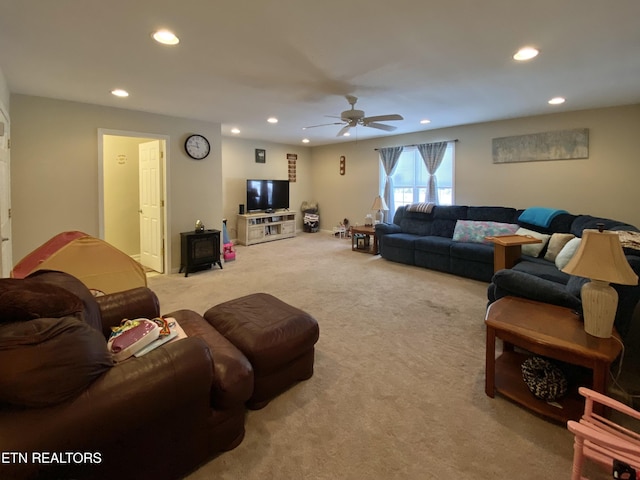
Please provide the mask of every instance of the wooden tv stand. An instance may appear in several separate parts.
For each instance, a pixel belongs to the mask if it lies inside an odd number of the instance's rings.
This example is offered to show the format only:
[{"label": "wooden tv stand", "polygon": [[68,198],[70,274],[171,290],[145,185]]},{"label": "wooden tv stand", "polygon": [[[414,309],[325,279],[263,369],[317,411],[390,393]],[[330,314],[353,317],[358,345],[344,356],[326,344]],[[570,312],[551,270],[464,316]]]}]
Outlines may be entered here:
[{"label": "wooden tv stand", "polygon": [[242,245],[250,245],[288,238],[296,237],[296,213],[284,210],[271,213],[260,213],[238,214],[237,219],[238,243]]}]

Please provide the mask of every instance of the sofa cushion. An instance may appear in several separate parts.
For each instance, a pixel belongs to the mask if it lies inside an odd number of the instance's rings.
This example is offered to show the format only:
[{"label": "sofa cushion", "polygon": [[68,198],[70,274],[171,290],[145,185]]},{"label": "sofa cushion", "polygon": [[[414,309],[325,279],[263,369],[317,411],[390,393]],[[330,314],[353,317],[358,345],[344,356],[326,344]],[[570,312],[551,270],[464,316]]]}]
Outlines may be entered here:
[{"label": "sofa cushion", "polygon": [[451,238],[435,236],[430,236],[428,237],[424,237],[418,238],[415,242],[415,249],[418,251],[422,251],[436,254],[449,256],[451,247],[453,241]]},{"label": "sofa cushion", "polygon": [[0,325],[0,403],[24,407],[43,407],[53,405],[73,398],[81,393],[97,378],[113,366],[113,362],[102,334],[79,319],[72,317],[61,318],[40,318],[23,322],[16,322]]},{"label": "sofa cushion", "polygon": [[605,230],[639,231],[636,227],[616,220],[590,216],[591,215],[578,215],[572,223],[570,234],[571,233],[580,238],[584,229],[598,229],[598,225],[599,223],[603,224]]},{"label": "sofa cushion", "polygon": [[77,296],[60,287],[53,285],[45,285],[25,279],[18,279],[6,278],[0,280],[0,323],[23,321],[45,317],[59,317],[79,315],[82,310],[82,302]]},{"label": "sofa cushion", "polygon": [[545,234],[535,231],[520,227],[515,233],[518,235],[526,236],[530,236],[537,239],[541,240],[541,243],[533,244],[522,245],[522,254],[527,255],[533,257],[538,257],[546,246],[546,245],[550,238],[550,234]]},{"label": "sofa cushion", "polygon": [[519,228],[517,224],[513,224],[489,221],[457,220],[452,239],[458,242],[483,243],[488,244],[493,243],[485,238],[488,236],[495,236],[512,234],[516,232]]},{"label": "sofa cushion", "polygon": [[525,257],[528,259],[518,262],[512,269],[522,272],[560,284],[566,284],[571,276],[556,268],[554,263],[546,261],[541,258],[531,257]]},{"label": "sofa cushion", "polygon": [[27,279],[31,281],[60,287],[77,296],[82,302],[83,307],[81,313],[81,318],[87,323],[102,333],[102,324],[100,310],[95,298],[87,287],[78,279],[72,275],[61,271],[45,270],[39,270],[29,275]]},{"label": "sofa cushion", "polygon": [[457,220],[449,219],[434,219],[432,222],[431,231],[431,235],[441,237],[452,238]]},{"label": "sofa cushion", "polygon": [[457,258],[469,261],[486,263],[493,265],[494,261],[494,246],[480,243],[452,242],[451,248],[450,250],[452,258]]},{"label": "sofa cushion", "polygon": [[581,241],[581,237],[576,237],[568,241],[561,250],[556,257],[555,262],[557,269],[562,270],[572,258],[580,245]]},{"label": "sofa cushion", "polygon": [[413,212],[407,212],[405,214],[400,222],[400,226],[403,232],[405,233],[423,236],[426,235],[431,235],[431,222],[428,217],[431,216],[425,213]]},{"label": "sofa cushion", "polygon": [[468,206],[452,205],[450,206],[437,206],[433,208],[432,213],[434,219],[443,219],[452,220],[467,219]]},{"label": "sofa cushion", "polygon": [[386,235],[384,241],[386,246],[404,248],[413,250],[415,245],[415,241],[420,237],[416,235],[405,233],[398,233],[394,234]]},{"label": "sofa cushion", "polygon": [[497,206],[478,206],[480,207],[469,206],[467,210],[467,220],[486,221],[490,221],[514,224],[516,222],[520,212],[514,208]]},{"label": "sofa cushion", "polygon": [[566,244],[567,242],[576,237],[572,234],[562,233],[554,233],[549,240],[546,252],[543,259],[554,262],[557,256],[562,249]]}]

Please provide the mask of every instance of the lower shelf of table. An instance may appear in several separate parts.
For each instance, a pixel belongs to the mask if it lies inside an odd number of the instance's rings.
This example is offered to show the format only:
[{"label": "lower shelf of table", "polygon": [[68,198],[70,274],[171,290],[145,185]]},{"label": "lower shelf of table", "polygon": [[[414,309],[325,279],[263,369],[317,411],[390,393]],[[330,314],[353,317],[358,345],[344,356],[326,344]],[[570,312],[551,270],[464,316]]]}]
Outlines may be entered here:
[{"label": "lower shelf of table", "polygon": [[495,370],[495,390],[504,396],[547,418],[563,423],[570,419],[575,420],[580,418],[584,410],[584,398],[577,393],[577,386],[570,383],[567,395],[556,402],[559,406],[553,405],[538,399],[532,394],[522,379],[521,365],[530,355],[518,352],[507,351],[503,353],[496,359]]}]

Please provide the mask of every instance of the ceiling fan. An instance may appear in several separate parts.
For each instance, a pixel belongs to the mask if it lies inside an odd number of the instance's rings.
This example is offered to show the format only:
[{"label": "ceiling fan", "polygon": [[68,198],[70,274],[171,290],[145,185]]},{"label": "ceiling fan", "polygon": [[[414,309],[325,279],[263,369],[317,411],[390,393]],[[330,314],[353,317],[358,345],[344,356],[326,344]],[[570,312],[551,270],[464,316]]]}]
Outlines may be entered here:
[{"label": "ceiling fan", "polygon": [[344,125],[336,136],[342,136],[346,134],[350,128],[360,125],[387,131],[394,131],[397,127],[380,123],[380,121],[390,121],[403,120],[402,116],[398,114],[391,114],[366,117],[364,111],[355,109],[355,105],[358,99],[354,96],[346,94],[345,98],[351,106],[351,110],[346,110],[341,113],[340,118],[341,122],[336,122],[310,126],[302,128],[305,129],[331,125]]}]

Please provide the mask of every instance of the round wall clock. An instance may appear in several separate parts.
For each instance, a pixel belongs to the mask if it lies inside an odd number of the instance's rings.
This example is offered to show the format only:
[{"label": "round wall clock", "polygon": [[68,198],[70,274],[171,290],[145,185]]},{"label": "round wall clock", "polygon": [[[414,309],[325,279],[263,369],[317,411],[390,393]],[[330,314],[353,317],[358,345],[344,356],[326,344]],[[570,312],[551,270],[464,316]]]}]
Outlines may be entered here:
[{"label": "round wall clock", "polygon": [[208,141],[203,135],[193,134],[188,137],[185,142],[185,150],[188,155],[192,158],[198,160],[204,159],[210,152],[210,145]]}]

